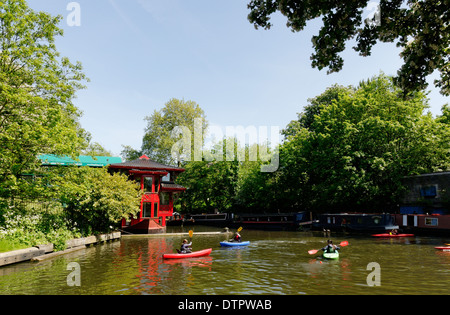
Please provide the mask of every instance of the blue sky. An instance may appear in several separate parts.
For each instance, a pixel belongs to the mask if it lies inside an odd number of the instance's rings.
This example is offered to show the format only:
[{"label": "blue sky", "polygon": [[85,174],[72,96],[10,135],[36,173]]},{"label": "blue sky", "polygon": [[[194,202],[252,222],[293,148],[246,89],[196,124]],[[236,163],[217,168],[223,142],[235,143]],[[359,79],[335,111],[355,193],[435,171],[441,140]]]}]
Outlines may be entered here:
[{"label": "blue sky", "polygon": [[[57,48],[63,56],[69,57],[72,62],[79,61],[83,64],[85,74],[91,79],[86,89],[78,92],[74,104],[83,111],[82,126],[93,135],[93,139],[115,155],[119,155],[123,145],[129,145],[136,149],[140,148],[146,124],[143,118],[162,108],[171,98],[196,101],[205,112],[210,125],[229,126],[277,126],[282,129],[301,112],[308,99],[319,95],[328,87],[336,83],[343,85],[356,85],[361,81],[383,72],[393,76],[402,64],[397,47],[393,44],[376,44],[370,57],[361,57],[351,49],[353,43],[349,42],[343,55],[345,62],[343,70],[338,73],[327,75],[325,70],[320,71],[311,67],[310,57],[312,53],[311,36],[317,34],[322,21],[318,20],[311,21],[302,33],[292,33],[285,25],[287,20],[279,14],[271,18],[274,25],[271,30],[257,30],[248,21],[247,0],[78,0],[81,10],[81,25],[70,27],[67,23],[69,0],[27,0],[32,9],[63,15],[61,26],[66,33],[57,40]],[[429,78],[430,111],[434,114],[439,114],[442,105],[449,102],[449,98],[441,95],[431,82],[437,75]]]}]

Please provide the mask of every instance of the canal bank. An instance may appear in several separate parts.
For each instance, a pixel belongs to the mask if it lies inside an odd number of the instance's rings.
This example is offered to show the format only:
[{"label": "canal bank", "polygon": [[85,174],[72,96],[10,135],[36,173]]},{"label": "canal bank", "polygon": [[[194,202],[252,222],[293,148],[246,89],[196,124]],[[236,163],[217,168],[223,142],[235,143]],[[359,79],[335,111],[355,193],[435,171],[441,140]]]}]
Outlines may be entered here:
[{"label": "canal bank", "polygon": [[[153,234],[139,234],[123,233],[122,236],[124,238],[148,238],[171,237],[189,237],[189,231],[170,231],[172,232]],[[192,230],[193,231],[193,235],[200,236],[222,236],[226,238],[234,233],[227,228],[225,228],[220,231],[204,231],[196,232]]]},{"label": "canal bank", "polygon": [[117,240],[121,238],[121,233],[119,232],[110,233],[97,235],[69,240],[66,243],[66,249],[62,251],[58,251],[54,252],[54,248],[53,244],[46,244],[38,245],[28,248],[1,253],[0,254],[0,267],[12,264],[28,261],[41,261],[70,253],[84,248],[87,246],[93,245],[109,241]]}]

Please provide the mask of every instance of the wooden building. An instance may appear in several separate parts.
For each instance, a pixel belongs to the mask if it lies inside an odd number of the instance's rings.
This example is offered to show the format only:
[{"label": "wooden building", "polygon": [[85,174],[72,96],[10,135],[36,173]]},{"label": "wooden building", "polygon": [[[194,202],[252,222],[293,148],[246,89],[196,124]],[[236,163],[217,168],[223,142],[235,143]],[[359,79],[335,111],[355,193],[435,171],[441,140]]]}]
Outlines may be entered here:
[{"label": "wooden building", "polygon": [[431,173],[405,177],[402,181],[407,188],[406,192],[401,200],[400,211],[403,214],[450,214],[450,172],[437,172],[435,173]]},{"label": "wooden building", "polygon": [[141,202],[140,211],[137,216],[132,218],[128,221],[122,219],[122,229],[133,234],[148,234],[165,232],[166,226],[166,218],[173,215],[173,203],[176,194],[187,189],[175,183],[176,177],[185,169],[166,165],[152,161],[147,156],[143,155],[138,159],[121,163],[110,164],[108,169],[112,172],[122,172],[129,176],[130,179],[139,182],[144,193]]},{"label": "wooden building", "polygon": [[395,220],[401,229],[416,233],[421,232],[428,234],[433,233],[446,234],[450,234],[450,172],[437,172],[406,177],[402,180],[407,189],[405,194],[400,202],[400,213],[395,215]]}]

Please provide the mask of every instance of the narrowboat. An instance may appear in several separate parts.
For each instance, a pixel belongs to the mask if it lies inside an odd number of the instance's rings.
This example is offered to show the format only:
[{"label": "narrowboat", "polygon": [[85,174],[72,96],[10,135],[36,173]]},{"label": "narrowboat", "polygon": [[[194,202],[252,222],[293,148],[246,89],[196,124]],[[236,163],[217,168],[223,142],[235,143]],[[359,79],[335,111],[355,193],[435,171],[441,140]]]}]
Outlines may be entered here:
[{"label": "narrowboat", "polygon": [[298,212],[294,213],[286,213],[254,214],[242,214],[236,215],[233,222],[235,226],[241,226],[247,229],[277,230],[297,230],[303,228],[311,227],[312,222],[310,218],[309,212]]},{"label": "narrowboat", "polygon": [[363,233],[383,233],[395,229],[399,229],[399,226],[395,224],[393,216],[387,213],[327,213],[319,215],[318,223],[314,223],[313,227],[318,230],[341,231]]},{"label": "narrowboat", "polygon": [[424,214],[397,214],[393,215],[395,220],[402,230],[411,233],[426,235],[450,235],[450,214],[441,214],[437,213],[429,214]]},{"label": "narrowboat", "polygon": [[221,227],[225,227],[230,225],[232,221],[231,217],[232,217],[230,214],[226,213],[215,213],[211,214],[187,214],[184,218],[184,225],[188,224],[216,226]]}]

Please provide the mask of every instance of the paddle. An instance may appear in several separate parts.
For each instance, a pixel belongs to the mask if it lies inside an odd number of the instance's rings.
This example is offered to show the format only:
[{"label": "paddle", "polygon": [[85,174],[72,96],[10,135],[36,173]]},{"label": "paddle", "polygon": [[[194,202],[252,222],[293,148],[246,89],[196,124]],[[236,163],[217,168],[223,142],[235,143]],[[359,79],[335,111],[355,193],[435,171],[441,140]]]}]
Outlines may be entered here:
[{"label": "paddle", "polygon": [[[343,241],[338,245],[341,247],[343,247],[349,245],[348,241]],[[308,254],[312,255],[316,254],[319,250],[318,250],[312,249],[314,250],[310,250],[309,249]]]}]

